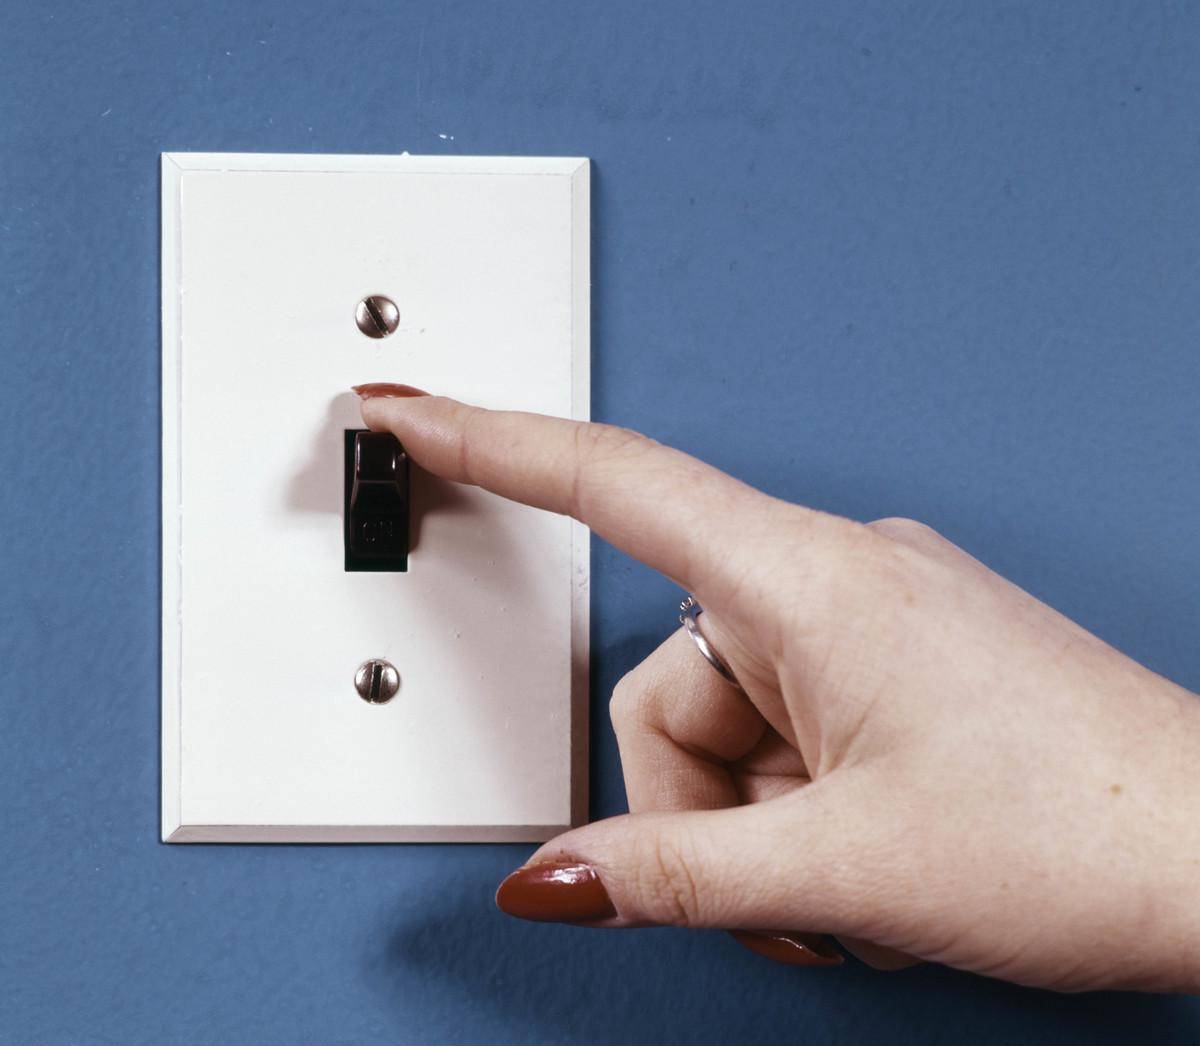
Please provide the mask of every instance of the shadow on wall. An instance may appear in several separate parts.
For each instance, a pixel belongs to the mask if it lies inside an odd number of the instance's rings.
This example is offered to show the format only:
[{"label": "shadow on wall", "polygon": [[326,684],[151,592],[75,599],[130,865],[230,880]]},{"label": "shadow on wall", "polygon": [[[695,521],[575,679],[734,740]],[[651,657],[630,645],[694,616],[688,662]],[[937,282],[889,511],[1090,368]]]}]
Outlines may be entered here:
[{"label": "shadow on wall", "polygon": [[408,1021],[420,1006],[403,992],[432,979],[439,994],[448,984],[460,990],[464,1015],[497,1022],[497,1027],[526,1026],[529,1041],[649,1044],[672,1042],[872,1042],[884,1026],[890,1043],[954,1043],[991,1041],[979,1031],[995,1020],[1010,1035],[1019,1026],[1042,1042],[1051,1026],[1059,1043],[1088,1043],[1123,1032],[1158,1043],[1193,1043],[1200,1031],[1185,998],[1104,993],[1069,996],[1018,988],[936,966],[882,975],[850,959],[842,968],[810,970],[778,966],[746,951],[721,932],[662,929],[611,931],[520,923],[493,910],[486,896],[458,894],[416,911],[398,912],[385,955],[370,957],[400,1017]]}]

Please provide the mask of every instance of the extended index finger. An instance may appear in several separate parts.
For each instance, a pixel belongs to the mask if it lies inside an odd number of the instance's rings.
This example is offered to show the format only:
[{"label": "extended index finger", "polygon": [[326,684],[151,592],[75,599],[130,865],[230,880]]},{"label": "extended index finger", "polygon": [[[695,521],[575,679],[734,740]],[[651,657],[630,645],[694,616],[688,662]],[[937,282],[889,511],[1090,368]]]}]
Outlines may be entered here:
[{"label": "extended index finger", "polygon": [[447,479],[475,485],[516,501],[575,517],[608,541],[690,589],[714,592],[724,588],[737,568],[731,551],[781,503],[688,455],[622,428],[525,413],[487,410],[439,396],[373,395],[370,386],[361,388],[364,421],[372,428],[394,432],[421,467]]}]

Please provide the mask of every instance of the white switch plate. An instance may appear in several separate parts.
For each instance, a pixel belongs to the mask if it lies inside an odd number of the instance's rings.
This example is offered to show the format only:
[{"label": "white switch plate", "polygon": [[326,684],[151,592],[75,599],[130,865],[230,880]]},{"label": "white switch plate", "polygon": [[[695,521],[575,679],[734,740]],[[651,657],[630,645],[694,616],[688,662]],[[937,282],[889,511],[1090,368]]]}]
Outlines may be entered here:
[{"label": "white switch plate", "polygon": [[[586,529],[568,520],[413,472],[414,537],[408,573],[346,573],[342,565],[343,430],[363,427],[351,384],[398,380],[480,404],[586,419],[589,411],[589,168],[585,159],[216,154],[172,153],[162,157],[162,837],[171,842],[537,841],[550,837],[586,817],[589,554]],[[386,657],[400,670],[401,692],[387,704],[368,705],[353,690],[355,668],[369,657]],[[392,296],[401,311],[400,329],[384,340],[367,339],[354,324],[355,305],[370,292]]]}]

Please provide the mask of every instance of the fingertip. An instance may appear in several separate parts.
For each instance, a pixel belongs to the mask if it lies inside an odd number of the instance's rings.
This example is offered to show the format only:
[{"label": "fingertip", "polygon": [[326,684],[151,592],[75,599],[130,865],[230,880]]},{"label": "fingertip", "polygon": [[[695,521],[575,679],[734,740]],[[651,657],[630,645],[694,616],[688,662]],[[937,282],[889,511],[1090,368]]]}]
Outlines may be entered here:
[{"label": "fingertip", "polygon": [[351,386],[352,390],[363,400],[409,398],[427,396],[431,394],[417,387],[399,383],[375,382]]},{"label": "fingertip", "polygon": [[542,922],[591,923],[613,918],[617,913],[600,878],[592,866],[572,861],[558,861],[524,865],[505,878],[496,891],[495,902],[498,908],[506,914],[523,919]]},{"label": "fingertip", "polygon": [[411,407],[418,403],[429,403],[436,399],[429,393],[414,387],[387,383],[376,383],[371,385],[354,386],[353,390],[360,396],[360,412],[365,424],[374,431],[391,431],[400,436],[402,428],[407,429],[411,423]]},{"label": "fingertip", "polygon": [[748,950],[776,962],[788,965],[817,967],[840,966],[844,958],[828,943],[828,939],[818,934],[810,934],[756,931],[732,930],[730,936]]},{"label": "fingertip", "polygon": [[390,427],[388,423],[388,416],[389,412],[387,408],[388,400],[380,398],[363,398],[360,402],[360,413],[365,425],[374,431],[387,431]]}]

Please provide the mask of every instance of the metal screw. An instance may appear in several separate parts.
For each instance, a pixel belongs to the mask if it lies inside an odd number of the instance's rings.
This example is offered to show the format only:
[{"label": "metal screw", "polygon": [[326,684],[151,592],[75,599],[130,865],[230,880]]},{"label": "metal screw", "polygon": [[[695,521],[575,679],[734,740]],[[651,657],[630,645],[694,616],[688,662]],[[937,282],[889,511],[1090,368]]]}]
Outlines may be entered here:
[{"label": "metal screw", "polygon": [[398,307],[390,298],[378,294],[368,296],[359,302],[355,311],[356,324],[361,332],[371,338],[379,339],[389,336],[397,329],[400,317]]},{"label": "metal screw", "polygon": [[395,667],[388,661],[381,659],[370,659],[359,666],[355,674],[354,685],[360,697],[369,703],[387,703],[397,692],[400,685],[400,677]]}]

